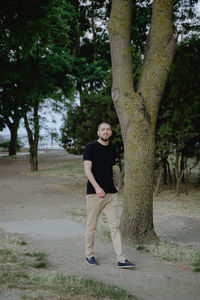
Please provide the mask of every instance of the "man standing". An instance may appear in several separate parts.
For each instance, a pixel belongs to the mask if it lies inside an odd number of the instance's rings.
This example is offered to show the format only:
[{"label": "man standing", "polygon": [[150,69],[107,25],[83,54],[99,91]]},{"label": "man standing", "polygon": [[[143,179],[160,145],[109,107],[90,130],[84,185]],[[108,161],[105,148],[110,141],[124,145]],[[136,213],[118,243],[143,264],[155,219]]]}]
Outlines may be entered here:
[{"label": "man standing", "polygon": [[112,134],[111,128],[109,124],[103,121],[98,127],[98,140],[90,143],[86,145],[83,156],[85,173],[88,179],[87,188],[87,194],[86,198],[87,202],[87,213],[86,244],[86,257],[85,262],[89,265],[98,265],[94,255],[94,233],[96,229],[98,218],[101,212],[104,211],[108,221],[114,248],[117,256],[117,264],[118,268],[133,268],[136,266],[128,261],[122,252],[121,241],[121,237],[119,229],[119,218],[117,215],[118,200],[117,199],[117,192],[113,180],[113,167],[115,163],[115,152],[113,148],[109,143],[109,140]]}]

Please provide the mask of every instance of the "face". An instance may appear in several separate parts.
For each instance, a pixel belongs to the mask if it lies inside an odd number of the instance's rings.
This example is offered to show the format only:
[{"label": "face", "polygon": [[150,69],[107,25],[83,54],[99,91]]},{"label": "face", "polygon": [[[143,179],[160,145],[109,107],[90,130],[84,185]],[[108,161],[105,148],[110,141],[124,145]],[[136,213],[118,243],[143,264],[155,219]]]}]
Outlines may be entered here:
[{"label": "face", "polygon": [[107,142],[110,138],[112,134],[112,132],[111,128],[109,124],[104,123],[102,124],[101,125],[98,131],[97,132],[98,135],[100,139],[104,141],[105,142]]}]

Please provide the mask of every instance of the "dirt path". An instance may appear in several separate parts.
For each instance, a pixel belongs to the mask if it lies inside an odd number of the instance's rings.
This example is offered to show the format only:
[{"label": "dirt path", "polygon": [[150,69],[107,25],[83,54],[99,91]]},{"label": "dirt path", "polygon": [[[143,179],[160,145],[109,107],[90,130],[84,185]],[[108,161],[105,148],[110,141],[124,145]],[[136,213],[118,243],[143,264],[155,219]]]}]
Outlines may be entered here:
[{"label": "dirt path", "polygon": [[[135,262],[137,266],[136,270],[117,270],[116,265],[116,260],[111,243],[96,239],[96,256],[100,264],[96,267],[88,267],[84,262],[84,226],[76,224],[67,219],[67,211],[74,208],[85,209],[84,189],[82,185],[72,186],[63,179],[38,176],[28,176],[29,166],[27,156],[13,160],[0,158],[0,225],[1,231],[17,231],[34,251],[43,251],[47,252],[55,270],[70,275],[84,276],[88,278],[95,278],[108,284],[117,285],[132,293],[140,300],[199,300],[200,290],[200,274],[187,269],[183,269],[178,265],[164,262],[157,258],[153,258],[150,254],[137,251],[133,248],[124,246],[124,252],[130,260]],[[170,215],[160,211],[155,211],[155,228],[160,237],[191,245],[200,245],[200,218],[177,215]],[[40,168],[54,164],[59,164],[68,159],[74,158],[61,151],[44,153],[40,155]],[[21,228],[26,228],[25,232]]]}]

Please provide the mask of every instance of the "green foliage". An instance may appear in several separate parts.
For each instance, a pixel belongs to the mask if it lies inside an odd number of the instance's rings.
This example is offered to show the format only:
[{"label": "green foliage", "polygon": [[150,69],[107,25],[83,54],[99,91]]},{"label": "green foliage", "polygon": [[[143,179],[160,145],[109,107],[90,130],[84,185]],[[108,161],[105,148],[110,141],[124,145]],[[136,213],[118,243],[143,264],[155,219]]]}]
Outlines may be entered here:
[{"label": "green foliage", "polygon": [[67,117],[61,130],[62,136],[62,140],[61,140],[63,147],[70,153],[82,155],[84,146],[89,142],[97,139],[97,125],[103,121],[110,123],[113,131],[112,141],[115,146],[118,158],[118,162],[122,161],[121,160],[121,155],[123,151],[120,128],[118,120],[112,100],[110,94],[109,96],[104,89],[97,94],[93,93],[87,94],[82,94],[82,105],[80,106],[78,105],[69,109]]},{"label": "green foliage", "polygon": [[200,80],[200,40],[194,36],[184,41],[178,46],[174,61],[172,65],[169,77],[163,97],[158,117],[157,128],[157,134],[156,138],[157,142],[157,153],[166,153],[167,155],[175,150],[182,153],[187,157],[198,155],[200,142],[200,125],[199,121],[200,117],[200,103],[199,101],[200,87],[198,83]]},{"label": "green foliage", "polygon": [[132,19],[131,34],[132,43],[136,49],[142,52],[143,54],[148,33],[151,20],[152,5],[152,1],[133,1]]},{"label": "green foliage", "polygon": [[[30,123],[33,119],[34,136],[36,146],[39,135],[40,123],[39,116],[37,111],[40,103],[45,101],[46,97],[53,97],[55,100],[64,101],[63,95],[70,97],[73,86],[72,79],[69,74],[71,67],[70,42],[69,33],[69,25],[73,17],[73,7],[69,1],[55,0],[27,0],[17,1],[9,0],[0,3],[0,34],[1,38],[0,57],[2,64],[0,71],[1,82],[0,87],[0,118],[4,124],[7,124],[12,134],[13,127],[18,128],[20,119],[34,107],[34,116],[29,119]],[[29,141],[33,140],[29,136]],[[29,129],[32,129],[30,125]]]},{"label": "green foliage", "polygon": [[[12,0],[0,2],[0,34],[1,38],[0,57],[1,62],[0,75],[1,79],[0,90],[0,129],[6,124],[18,128],[22,113],[32,111],[35,102],[42,103],[46,97],[51,97],[56,100],[55,109],[59,110],[59,101],[69,102],[66,98],[72,100],[77,90],[80,95],[80,104],[87,112],[89,105],[102,106],[103,118],[109,118],[104,112],[110,105],[110,95],[106,98],[103,90],[107,84],[106,79],[110,70],[111,62],[108,32],[106,28],[111,8],[111,0],[85,1],[78,0],[74,1],[50,0],[24,0],[20,1]],[[137,82],[141,73],[142,61],[138,66],[137,62],[141,57],[140,51],[143,52],[150,24],[152,1],[133,0],[133,10],[131,42],[134,61],[134,77]],[[179,32],[186,35],[189,30],[198,30],[194,8],[195,0],[176,1],[175,12],[175,19]],[[77,108],[70,104],[69,118],[80,113],[79,119],[84,115],[81,107]],[[28,122],[33,121],[36,131],[34,136],[38,137],[41,124],[39,116],[32,117]],[[78,144],[78,139],[75,133],[70,137]],[[117,117],[115,122],[111,116],[112,123],[119,127]],[[73,151],[80,153],[81,144]],[[193,128],[188,127],[186,134],[190,134]],[[103,102],[96,96],[99,91]],[[93,96],[96,99],[94,103],[90,100]],[[82,135],[81,124],[79,130]],[[94,130],[95,125],[89,131]],[[121,132],[118,127],[117,132]],[[90,107],[93,112],[94,108]]]},{"label": "green foliage", "polygon": [[[5,141],[1,143],[0,142],[0,147],[5,148],[3,149],[8,150],[10,147],[10,139],[9,141]],[[18,137],[17,142],[17,149],[18,151],[21,150],[24,146],[24,144]]]},{"label": "green foliage", "polygon": [[[89,142],[97,139],[97,125],[104,121],[110,123],[113,133],[111,141],[114,144],[117,155],[117,162],[121,168],[123,155],[123,147],[120,126],[113,102],[111,96],[111,72],[105,77],[104,75],[104,87],[95,92],[89,92],[87,88],[85,91],[80,93],[80,105],[71,105],[68,110],[67,115],[61,130],[61,142],[65,150],[73,154],[82,154],[85,145]],[[137,84],[141,73],[142,63],[141,53],[137,51],[135,47],[132,47],[132,55],[134,56],[133,71],[133,77],[134,83],[137,87]],[[99,79],[99,86],[102,85],[101,79]]]},{"label": "green foliage", "polygon": [[[84,91],[97,91],[103,86],[105,78],[110,68],[110,54],[108,33],[105,29],[108,18],[109,4],[110,1],[104,1],[100,0],[96,1],[80,1],[78,0],[73,2],[75,17],[72,21],[70,29],[71,53],[73,55],[72,64],[72,70],[71,74],[76,82],[76,87],[79,92]],[[99,24],[101,21],[101,27]]]}]

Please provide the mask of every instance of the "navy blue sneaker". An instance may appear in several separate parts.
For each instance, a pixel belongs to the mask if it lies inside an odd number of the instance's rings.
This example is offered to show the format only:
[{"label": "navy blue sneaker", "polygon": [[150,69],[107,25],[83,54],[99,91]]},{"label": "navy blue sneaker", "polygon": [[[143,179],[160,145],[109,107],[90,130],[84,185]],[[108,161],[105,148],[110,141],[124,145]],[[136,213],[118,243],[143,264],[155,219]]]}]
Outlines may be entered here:
[{"label": "navy blue sneaker", "polygon": [[135,264],[134,264],[130,262],[126,259],[124,263],[118,262],[117,267],[123,269],[121,268],[130,269],[134,269],[135,268]]},{"label": "navy blue sneaker", "polygon": [[95,258],[96,257],[89,257],[91,258],[86,258],[85,261],[87,264],[91,266],[98,265],[98,263]]}]

